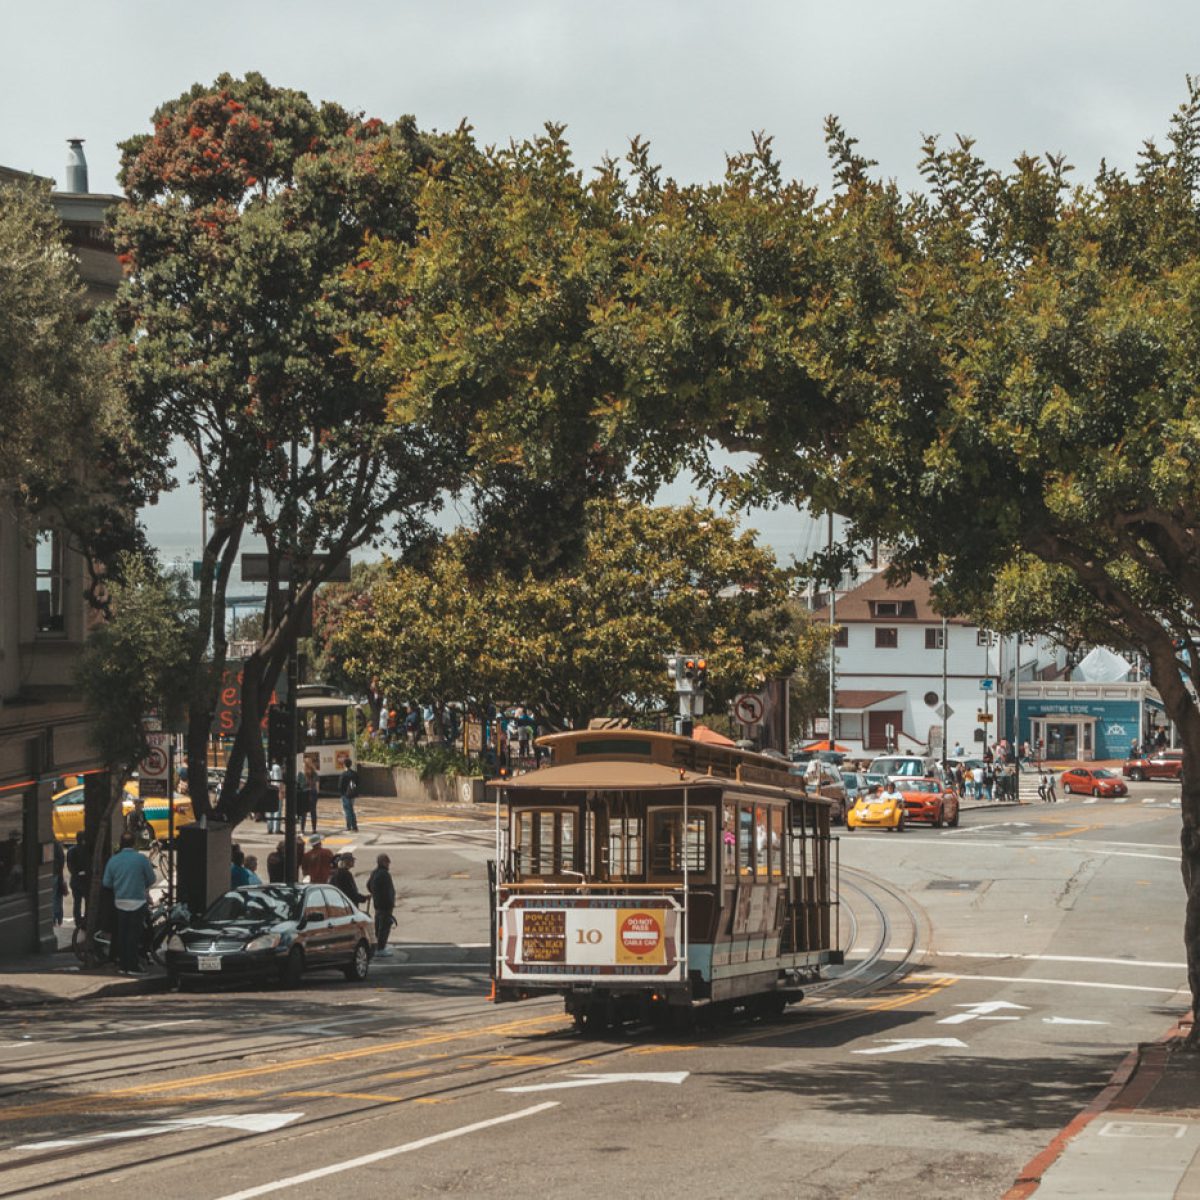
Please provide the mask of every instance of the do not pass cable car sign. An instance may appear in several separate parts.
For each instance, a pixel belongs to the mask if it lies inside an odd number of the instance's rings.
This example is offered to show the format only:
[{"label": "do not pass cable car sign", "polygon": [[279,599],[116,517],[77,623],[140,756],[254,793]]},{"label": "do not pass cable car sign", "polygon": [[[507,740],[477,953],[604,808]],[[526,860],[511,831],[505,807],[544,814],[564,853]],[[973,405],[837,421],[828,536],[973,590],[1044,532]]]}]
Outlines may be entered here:
[{"label": "do not pass cable car sign", "polygon": [[165,799],[170,797],[170,771],[169,734],[161,732],[149,732],[145,734],[148,745],[146,756],[139,764],[139,795],[144,799]]}]

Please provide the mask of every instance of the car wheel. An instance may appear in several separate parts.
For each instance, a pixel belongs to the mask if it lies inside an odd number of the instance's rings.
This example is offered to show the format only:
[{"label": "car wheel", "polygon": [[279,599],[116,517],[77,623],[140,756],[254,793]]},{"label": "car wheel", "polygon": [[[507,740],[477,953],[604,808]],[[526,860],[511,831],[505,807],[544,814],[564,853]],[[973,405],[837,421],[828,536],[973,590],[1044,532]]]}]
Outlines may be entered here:
[{"label": "car wheel", "polygon": [[902,815],[895,828],[897,833],[901,833],[905,832],[906,826],[906,821],[904,816]]},{"label": "car wheel", "polygon": [[1100,791],[1098,787],[1094,787],[1092,790],[1092,796],[1097,799],[1100,795]]},{"label": "car wheel", "polygon": [[945,822],[944,806],[940,806],[933,821],[933,828],[942,828]]},{"label": "car wheel", "polygon": [[355,949],[354,956],[350,963],[343,967],[343,973],[346,979],[351,982],[363,982],[367,977],[370,959],[370,954],[367,941],[359,941]]},{"label": "car wheel", "polygon": [[952,828],[957,828],[959,825],[960,810],[956,805],[953,816],[947,821],[947,825]]},{"label": "car wheel", "polygon": [[1063,786],[1064,794],[1068,795],[1073,794],[1072,786],[1067,782],[1063,780]]},{"label": "car wheel", "polygon": [[852,832],[858,827],[851,823],[847,820],[845,827],[847,833]]},{"label": "car wheel", "polygon": [[280,970],[280,983],[287,988],[294,988],[299,986],[302,979],[304,967],[304,957],[303,950],[298,946],[293,946]]},{"label": "car wheel", "polygon": [[1129,777],[1132,781],[1139,782],[1143,781],[1145,779],[1145,775],[1143,771],[1136,769],[1130,771]]}]

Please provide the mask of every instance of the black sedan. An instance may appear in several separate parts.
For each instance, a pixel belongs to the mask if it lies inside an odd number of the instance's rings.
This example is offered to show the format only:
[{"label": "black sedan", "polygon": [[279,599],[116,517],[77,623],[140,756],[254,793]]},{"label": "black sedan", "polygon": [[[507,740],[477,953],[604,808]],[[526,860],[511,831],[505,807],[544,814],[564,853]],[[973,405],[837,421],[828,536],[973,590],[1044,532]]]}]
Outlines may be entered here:
[{"label": "black sedan", "polygon": [[167,940],[164,965],[172,978],[224,980],[274,976],[286,986],[297,986],[305,971],[337,968],[351,981],[364,981],[374,949],[372,922],[339,889],[327,884],[272,884],[242,887],[225,893],[202,915]]}]

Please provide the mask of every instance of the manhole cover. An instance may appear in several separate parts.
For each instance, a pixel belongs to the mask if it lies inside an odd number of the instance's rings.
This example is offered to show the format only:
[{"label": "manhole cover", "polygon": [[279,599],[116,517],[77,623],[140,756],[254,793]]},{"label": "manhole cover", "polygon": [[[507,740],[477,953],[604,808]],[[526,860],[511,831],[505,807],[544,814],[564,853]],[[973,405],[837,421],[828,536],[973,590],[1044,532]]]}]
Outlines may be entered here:
[{"label": "manhole cover", "polygon": [[962,891],[977,890],[981,885],[983,881],[960,880],[932,880],[927,885],[928,890],[945,890]]}]

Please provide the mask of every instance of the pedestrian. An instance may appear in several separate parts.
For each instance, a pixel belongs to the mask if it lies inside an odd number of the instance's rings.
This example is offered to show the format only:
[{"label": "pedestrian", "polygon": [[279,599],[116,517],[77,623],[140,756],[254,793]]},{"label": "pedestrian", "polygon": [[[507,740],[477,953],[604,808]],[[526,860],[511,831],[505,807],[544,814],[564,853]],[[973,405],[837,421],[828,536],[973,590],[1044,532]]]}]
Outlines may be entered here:
[{"label": "pedestrian", "polygon": [[275,761],[270,764],[270,786],[275,790],[276,799],[274,809],[267,812],[267,832],[271,834],[278,834],[281,830],[281,820],[284,783],[284,775],[281,763]]},{"label": "pedestrian", "polygon": [[993,791],[995,779],[995,769],[993,763],[989,762],[985,762],[983,773],[982,784],[985,798],[990,802],[993,798]]},{"label": "pedestrian", "polygon": [[280,883],[284,882],[286,860],[285,847],[285,841],[280,840],[273,851],[268,855],[267,864],[268,882],[273,883]]},{"label": "pedestrian", "polygon": [[120,849],[106,864],[102,881],[103,886],[112,890],[116,911],[117,935],[116,939],[121,973],[127,975],[143,975],[139,959],[139,951],[148,908],[148,891],[155,881],[155,873],[148,860],[134,848],[135,838],[131,832],[123,832],[120,838]]},{"label": "pedestrian", "polygon": [[393,952],[387,945],[391,929],[395,924],[394,912],[396,897],[394,883],[390,875],[390,858],[385,852],[377,855],[377,866],[368,879],[366,887],[373,903],[376,941],[376,956],[381,957],[391,957]]},{"label": "pedestrian", "polygon": [[1038,791],[1039,799],[1046,803],[1057,802],[1057,798],[1055,788],[1055,780],[1053,774],[1043,771],[1040,775]]},{"label": "pedestrian", "polygon": [[421,728],[420,712],[414,703],[407,703],[404,719],[404,731],[409,745],[415,746],[419,740]]},{"label": "pedestrian", "polygon": [[306,760],[303,769],[298,773],[296,783],[297,794],[296,805],[301,832],[305,827],[305,817],[309,820],[312,834],[317,832],[319,781],[316,769],[311,761]]},{"label": "pedestrian", "polygon": [[960,742],[956,741],[952,754],[953,757],[957,758],[961,758],[965,756],[965,751]]},{"label": "pedestrian", "polygon": [[982,799],[983,793],[984,768],[980,765],[971,769],[971,774],[972,794],[975,799]]},{"label": "pedestrian", "polygon": [[302,864],[304,872],[308,875],[310,882],[321,884],[330,882],[335,862],[333,853],[324,845],[321,835],[315,834],[311,840],[311,847],[307,853],[303,855]]},{"label": "pedestrian", "polygon": [[134,799],[130,811],[124,815],[124,831],[133,834],[135,847],[141,849],[147,848],[153,840],[153,832],[144,811],[144,800],[139,796]]},{"label": "pedestrian", "polygon": [[231,850],[231,887],[235,889],[240,887],[247,886],[258,881],[245,866],[245,854],[236,843]]},{"label": "pedestrian", "polygon": [[262,882],[258,874],[258,860],[256,856],[252,855],[246,855],[244,862],[244,866],[250,877],[249,883],[256,886],[260,886]]},{"label": "pedestrian", "polygon": [[64,918],[64,899],[68,890],[64,876],[66,857],[65,852],[60,841],[56,837],[53,846],[53,917],[55,926],[62,926]]},{"label": "pedestrian", "polygon": [[83,927],[88,887],[89,861],[84,831],[80,830],[76,835],[76,842],[66,851],[66,865],[69,876],[69,885],[73,900],[73,917],[76,927]]},{"label": "pedestrian", "polygon": [[332,877],[329,881],[332,885],[340,890],[356,905],[362,905],[368,897],[359,892],[353,873],[355,862],[354,854],[344,853],[337,861]]},{"label": "pedestrian", "polygon": [[389,735],[390,729],[391,716],[386,698],[383,698],[380,709],[378,725],[381,738],[386,743],[390,741]]},{"label": "pedestrian", "polygon": [[359,785],[359,779],[357,773],[348,759],[339,780],[339,786],[346,830],[352,832],[358,831],[355,803]]}]

